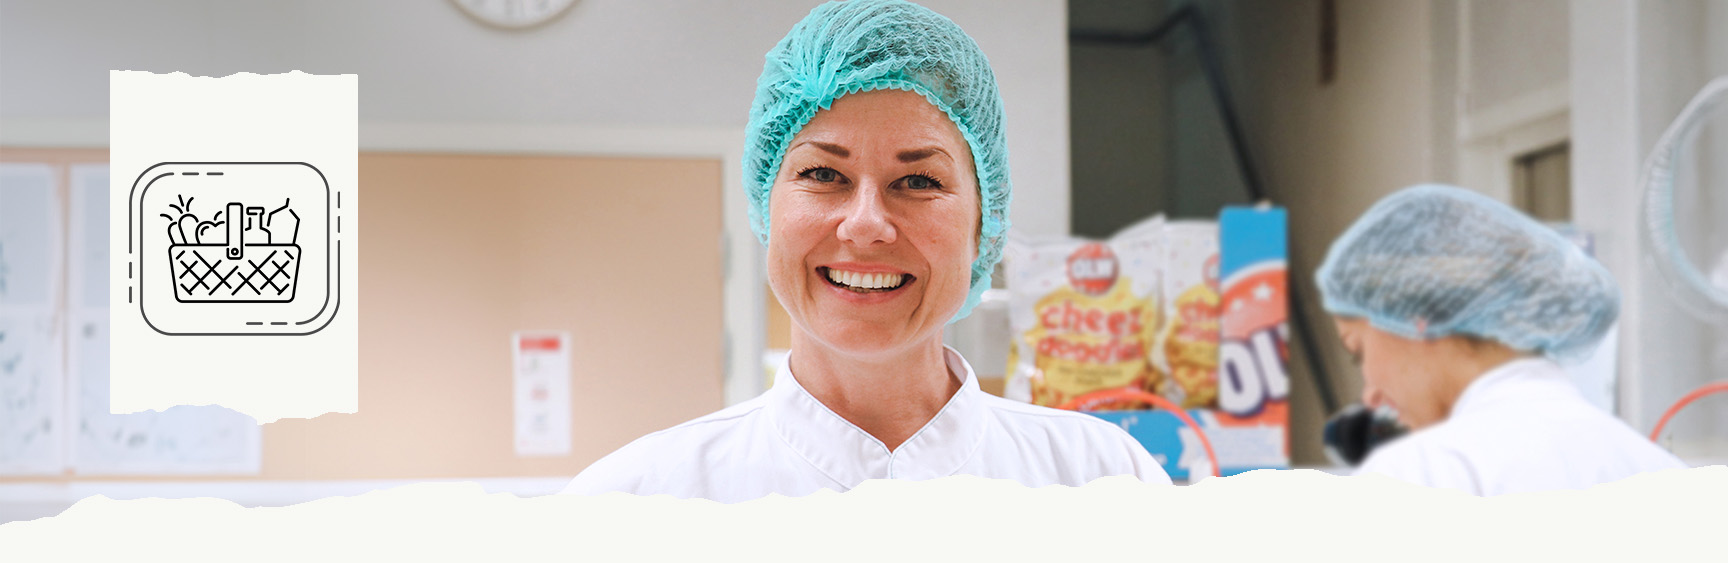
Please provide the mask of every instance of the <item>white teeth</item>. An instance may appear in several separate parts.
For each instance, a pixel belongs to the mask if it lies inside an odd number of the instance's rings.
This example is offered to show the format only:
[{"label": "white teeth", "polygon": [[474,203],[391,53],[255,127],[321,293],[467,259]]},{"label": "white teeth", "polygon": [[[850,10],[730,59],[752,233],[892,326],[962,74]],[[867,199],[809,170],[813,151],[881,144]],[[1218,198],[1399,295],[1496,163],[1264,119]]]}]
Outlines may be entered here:
[{"label": "white teeth", "polygon": [[904,279],[904,274],[864,273],[828,269],[827,274],[829,279],[839,284],[855,288],[866,289],[879,289],[892,288],[901,285]]}]

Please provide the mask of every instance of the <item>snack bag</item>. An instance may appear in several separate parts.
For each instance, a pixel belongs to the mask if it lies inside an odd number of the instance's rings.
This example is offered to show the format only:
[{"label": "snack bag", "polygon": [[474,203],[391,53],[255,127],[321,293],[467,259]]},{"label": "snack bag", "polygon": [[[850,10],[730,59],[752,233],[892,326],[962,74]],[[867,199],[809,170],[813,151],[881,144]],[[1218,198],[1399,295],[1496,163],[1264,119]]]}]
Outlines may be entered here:
[{"label": "snack bag", "polygon": [[[1033,240],[1013,234],[1006,245],[1004,264],[1010,296],[1010,322],[1015,339],[1009,350],[1005,397],[1057,408],[1089,392],[1116,388],[1157,389],[1164,374],[1152,364],[1151,356],[1160,321],[1160,269],[1163,262],[1163,218],[1158,216],[1130,226],[1105,243],[1069,237]],[[1088,404],[1089,411],[1147,408],[1141,401],[1127,401],[1110,404]]]},{"label": "snack bag", "polygon": [[1214,408],[1218,399],[1219,326],[1219,230],[1216,221],[1185,221],[1168,222],[1164,229],[1165,257],[1163,284],[1164,323],[1153,348],[1153,360],[1159,371],[1169,375],[1154,391],[1185,408]]},{"label": "snack bag", "polygon": [[[1065,239],[1038,244],[1010,241],[1007,262],[1014,344],[1005,396],[1047,405],[1073,407],[1119,426],[1139,441],[1173,479],[1187,479],[1213,470],[1202,436],[1216,455],[1216,466],[1224,476],[1264,468],[1289,468],[1289,379],[1284,363],[1288,360],[1287,219],[1282,208],[1227,206],[1216,221],[1151,222],[1130,228],[1096,249],[1083,249],[1084,241]],[[1122,384],[1127,364],[1104,364],[1123,368],[1119,371],[1064,358],[1080,345],[1064,346],[1077,335],[1062,328],[1093,316],[1108,326],[1114,296],[1144,303],[1142,330],[1155,327],[1143,340],[1148,358],[1137,379]],[[1100,291],[1106,277],[1086,275],[1104,270],[1090,264],[1070,269],[1067,259],[1097,260],[1106,249],[1115,257],[1122,277],[1134,277],[1126,293],[1081,299],[1086,291]],[[1135,384],[1180,404],[1194,427],[1172,411],[1110,402],[1132,394],[1112,392]],[[1148,270],[1157,281],[1146,283],[1138,274]],[[1121,291],[1123,281],[1117,278],[1108,291]],[[1114,378],[1083,376],[1101,372]]]}]

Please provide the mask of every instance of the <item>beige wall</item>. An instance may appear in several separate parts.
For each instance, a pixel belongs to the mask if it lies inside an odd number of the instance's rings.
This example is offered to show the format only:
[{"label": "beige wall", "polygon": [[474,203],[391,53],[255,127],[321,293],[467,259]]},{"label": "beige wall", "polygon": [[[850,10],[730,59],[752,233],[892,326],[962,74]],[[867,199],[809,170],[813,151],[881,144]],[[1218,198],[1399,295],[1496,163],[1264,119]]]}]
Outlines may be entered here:
[{"label": "beige wall", "polygon": [[[359,413],[274,422],[263,427],[262,479],[395,479],[571,476],[599,457],[637,437],[720,408],[722,378],[720,233],[721,162],[701,160],[365,153],[359,160],[367,212],[362,221]],[[568,330],[572,335],[573,453],[563,457],[519,458],[513,453],[510,333],[522,329]],[[106,151],[4,151],[5,160],[106,159]]]}]

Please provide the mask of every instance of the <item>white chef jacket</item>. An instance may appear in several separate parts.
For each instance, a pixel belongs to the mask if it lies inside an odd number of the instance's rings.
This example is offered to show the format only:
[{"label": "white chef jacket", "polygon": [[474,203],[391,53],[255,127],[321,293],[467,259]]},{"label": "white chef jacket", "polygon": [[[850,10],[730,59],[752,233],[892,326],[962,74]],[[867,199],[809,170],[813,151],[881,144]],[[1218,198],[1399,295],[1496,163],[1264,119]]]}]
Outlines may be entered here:
[{"label": "white chef jacket", "polygon": [[1586,400],[1558,365],[1544,358],[1526,358],[1508,362],[1485,373],[1467,386],[1446,420],[1375,449],[1356,473],[1378,473],[1425,486],[1457,489],[1479,496],[1558,489],[1581,489],[1645,472],[1686,467],[1680,460]]},{"label": "white chef jacket", "polygon": [[944,348],[948,369],[963,380],[962,386],[932,420],[894,451],[827,408],[800,385],[783,360],[771,389],[754,399],[643,437],[594,463],[572,481],[563,493],[592,494],[620,491],[641,495],[668,494],[682,498],[702,498],[722,502],[740,502],[774,493],[799,497],[823,489],[846,491],[869,479],[923,480],[958,474],[1013,480],[1030,487],[1058,484],[1078,486],[1103,476],[1132,475],[1147,483],[1170,484],[1169,476],[1138,442],[1118,426],[1086,414],[1031,405],[983,393],[969,364],[952,348]]}]

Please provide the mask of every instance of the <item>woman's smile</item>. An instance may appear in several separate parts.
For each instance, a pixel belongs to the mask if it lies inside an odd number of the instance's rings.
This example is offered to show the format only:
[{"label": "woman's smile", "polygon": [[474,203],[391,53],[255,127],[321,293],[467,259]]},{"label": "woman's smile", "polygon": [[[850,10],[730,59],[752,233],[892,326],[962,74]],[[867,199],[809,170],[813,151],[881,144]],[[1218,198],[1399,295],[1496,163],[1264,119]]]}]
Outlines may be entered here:
[{"label": "woman's smile", "polygon": [[849,265],[845,266],[831,266],[818,266],[812,274],[822,281],[812,285],[820,289],[821,298],[836,301],[847,306],[860,306],[874,308],[912,296],[917,278],[911,274],[874,267]]},{"label": "woman's smile", "polygon": [[818,273],[822,274],[833,286],[857,293],[879,293],[897,290],[907,285],[913,278],[910,274],[896,273],[872,273],[839,269],[831,267],[817,267]]}]

